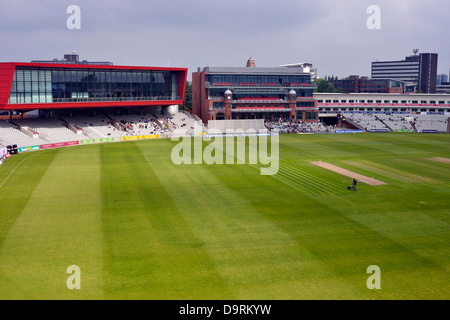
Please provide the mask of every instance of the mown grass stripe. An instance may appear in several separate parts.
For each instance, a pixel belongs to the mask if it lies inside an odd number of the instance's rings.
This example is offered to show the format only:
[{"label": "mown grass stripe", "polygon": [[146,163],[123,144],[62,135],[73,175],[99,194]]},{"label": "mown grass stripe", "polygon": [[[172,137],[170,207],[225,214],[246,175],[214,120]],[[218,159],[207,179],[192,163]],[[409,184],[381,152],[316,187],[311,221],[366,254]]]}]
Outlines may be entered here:
[{"label": "mown grass stripe", "polygon": [[[199,165],[175,166],[168,161],[161,161],[147,153],[147,160],[154,166],[159,168],[156,173],[178,208],[202,242],[233,295],[236,299],[271,299],[276,297],[289,299],[310,296],[305,290],[298,292],[284,289],[302,284],[306,289],[311,286],[303,281],[305,273],[315,272],[318,277],[325,277],[329,272],[320,261],[315,261],[304,248],[281,230],[274,226],[270,220],[261,217],[261,213],[256,210],[232,188],[226,186],[218,180],[234,172],[237,165]],[[249,174],[246,178],[256,179],[262,184],[273,180],[268,176],[262,176],[252,171],[239,170],[239,172]],[[344,290],[350,296],[353,289],[349,287]],[[335,279],[332,283],[339,283],[340,279]],[[141,149],[145,153],[142,145]]]},{"label": "mown grass stripe", "polygon": [[[0,283],[9,283],[1,292],[9,297],[36,299],[45,295],[48,299],[65,299],[102,298],[101,248],[102,246],[100,221],[99,172],[98,150],[94,148],[88,149],[79,149],[76,153],[68,149],[62,149],[55,152],[48,168],[33,191],[27,203],[3,244],[1,254],[2,272],[0,272]],[[66,271],[71,264],[81,267],[83,291],[69,290],[65,282],[69,276]],[[43,158],[36,156],[32,162],[36,167]],[[50,156],[50,152],[44,156]]]},{"label": "mown grass stripe", "polygon": [[4,186],[0,191],[0,248],[9,231],[14,224],[16,220],[20,215],[23,209],[27,204],[40,181],[50,167],[53,160],[57,152],[45,153],[40,152],[33,155],[33,158],[28,157],[24,154],[9,159],[1,167],[4,179],[2,185]]},{"label": "mown grass stripe", "polygon": [[391,170],[390,171],[383,169],[378,168],[365,163],[359,160],[345,160],[339,162],[341,166],[348,169],[367,176],[382,180],[383,181],[385,180],[390,181],[388,180],[394,181],[395,184],[404,183],[402,184],[408,185],[412,183],[418,183],[417,179],[408,178],[407,176],[396,173]]},{"label": "mown grass stripe", "polygon": [[280,175],[284,176],[300,185],[302,185],[307,189],[313,192],[321,193],[326,194],[334,194],[337,190],[333,188],[330,188],[326,181],[295,169],[295,171],[288,167],[289,169],[280,172]]},{"label": "mown grass stripe", "polygon": [[[109,147],[102,147],[102,195],[103,203],[102,214],[105,243],[104,250],[105,261],[104,265],[105,289],[108,298],[121,298],[126,299],[138,297],[148,299],[192,299],[206,296],[220,298],[227,291],[220,276],[215,269],[203,247],[202,242],[195,235],[190,227],[186,222],[155,171],[162,169],[157,164],[147,161],[137,144],[133,142],[125,146]],[[150,157],[158,159],[167,142],[159,143],[158,148],[144,148]],[[222,287],[223,291],[217,291],[217,287]]]},{"label": "mown grass stripe", "polygon": [[[272,176],[279,179],[279,175],[291,181],[298,187],[305,191],[310,192],[327,195],[336,194],[334,193],[343,187],[339,185],[331,183],[326,180],[313,175],[309,174],[297,167],[281,162],[279,165],[279,170],[275,172],[274,170]],[[265,167],[260,164],[258,165],[254,165],[254,167],[259,169]],[[293,186],[292,184],[289,185]]]},{"label": "mown grass stripe", "polygon": [[[318,182],[319,184],[329,188],[330,191],[335,192],[341,188],[341,185],[330,180],[331,179],[326,179],[319,176],[318,176],[316,171],[314,169],[316,168],[309,167],[307,167],[311,165],[307,164],[306,163],[307,168],[303,169],[299,167],[287,164],[288,163],[282,163],[285,167],[289,168],[290,172],[292,172],[299,175],[304,177],[308,177],[308,178]],[[313,171],[317,174],[315,175],[314,173],[313,175]]]},{"label": "mown grass stripe", "polygon": [[389,160],[382,161],[384,164],[379,163],[379,161],[359,160],[357,161],[382,170],[387,172],[391,172],[396,178],[404,177],[402,182],[413,183],[423,183],[432,181],[430,178],[421,176],[416,174],[415,170],[404,170],[397,165],[391,164]]},{"label": "mown grass stripe", "polygon": [[[89,263],[82,265],[82,290],[72,293],[74,297],[104,297],[110,299],[348,299],[448,299],[450,290],[449,267],[450,216],[448,212],[450,183],[436,179],[436,183],[406,183],[390,178],[393,183],[379,188],[363,185],[357,193],[337,189],[331,194],[311,191],[306,178],[316,177],[329,182],[331,186],[346,185],[341,175],[331,172],[324,173],[307,163],[320,160],[332,163],[365,160],[384,165],[383,170],[393,169],[409,178],[415,175],[430,177],[434,166],[425,166],[420,174],[402,167],[401,159],[408,159],[411,169],[420,158],[439,157],[450,158],[450,135],[434,135],[425,137],[439,141],[421,150],[422,142],[416,143],[415,138],[426,136],[391,134],[340,135],[338,140],[328,135],[280,135],[280,171],[285,175],[261,176],[260,165],[172,165],[170,152],[175,143],[164,140],[109,144],[67,149],[51,163],[52,175],[47,171],[32,196],[4,243],[8,249],[0,258],[1,298],[55,297],[55,289],[43,290],[41,281],[24,282],[19,293],[16,279],[38,279],[49,269],[49,281],[58,275],[58,285],[65,287],[60,297],[65,297],[67,274],[51,268],[66,263],[67,258],[77,258],[83,247],[90,253],[93,237],[103,245],[92,265],[102,260],[101,271],[92,273]],[[27,166],[25,161],[0,190],[0,200],[14,210],[14,201],[25,196],[14,183],[24,169],[31,177],[35,166]],[[366,286],[368,265],[380,265],[382,290],[368,290]],[[68,176],[78,181],[83,178],[87,186],[74,190],[56,176],[66,177],[70,170],[76,171]],[[389,152],[374,152],[373,146],[393,140],[388,150],[398,147],[404,154]],[[101,220],[94,223],[91,209],[87,205],[95,202],[101,200]],[[0,167],[0,181],[16,164],[15,156]],[[48,252],[36,251],[29,258],[22,252],[28,248],[49,248]],[[65,207],[63,201],[69,191],[78,200]],[[35,223],[29,216],[33,209],[40,218],[49,223]],[[29,270],[23,278],[17,266],[29,263]],[[72,252],[53,240],[70,238],[68,245]],[[39,269],[36,262],[54,256],[52,265],[44,261]],[[103,295],[92,288],[96,281],[102,284]],[[0,233],[8,223],[0,214]],[[101,184],[100,192],[94,192],[95,181]],[[96,175],[89,171],[96,166],[100,167]],[[64,195],[55,202],[53,194]],[[59,217],[53,217],[58,210],[64,213]],[[24,239],[36,235],[34,242]],[[313,154],[302,149],[312,147]],[[38,156],[31,161],[39,165]],[[49,213],[44,210],[44,205],[50,206]],[[21,244],[16,251],[12,243]],[[100,231],[94,231],[100,222]]]},{"label": "mown grass stripe", "polygon": [[450,172],[447,170],[436,170],[436,166],[430,163],[423,161],[423,159],[403,159],[399,162],[401,162],[401,166],[409,171],[416,172],[431,179],[430,183],[434,183],[438,181],[443,182],[441,183],[446,183],[450,182]]},{"label": "mown grass stripe", "polygon": [[[349,193],[346,197],[333,196],[325,198],[314,195],[296,188],[299,192],[294,196],[289,187],[289,181],[273,185],[270,189],[273,199],[280,199],[284,202],[291,197],[295,199],[283,206],[283,215],[273,214],[278,209],[276,204],[268,208],[266,203],[251,202],[253,206],[262,212],[301,244],[317,259],[324,262],[333,274],[341,279],[345,279],[361,289],[361,296],[370,293],[365,286],[366,277],[361,276],[358,280],[349,276],[366,269],[368,265],[378,264],[383,271],[383,285],[384,291],[374,292],[372,298],[393,298],[397,296],[407,297],[411,294],[415,296],[425,297],[430,295],[442,293],[439,287],[439,277],[444,275],[446,271],[442,266],[428,256],[423,256],[417,250],[417,244],[407,247],[397,240],[393,234],[385,235],[372,228],[370,223],[366,225],[354,219],[352,215],[358,214],[362,217],[377,210],[384,211],[388,210],[387,217],[396,213],[397,208],[388,206],[393,204],[398,196],[378,191],[367,193]],[[244,187],[239,189],[244,197],[252,200],[253,194],[249,188]],[[433,283],[432,287],[437,289],[426,292],[422,289],[428,283]],[[222,178],[223,182],[231,188],[234,184],[233,180]],[[408,199],[403,199],[399,205],[401,207],[408,203]],[[421,271],[417,271],[417,262],[420,266]],[[395,224],[392,230],[397,230]],[[409,293],[403,290],[409,288]],[[448,280],[444,286],[448,287]],[[446,236],[442,234],[439,239]],[[384,197],[389,198],[386,202]],[[382,197],[377,196],[382,193]]]}]

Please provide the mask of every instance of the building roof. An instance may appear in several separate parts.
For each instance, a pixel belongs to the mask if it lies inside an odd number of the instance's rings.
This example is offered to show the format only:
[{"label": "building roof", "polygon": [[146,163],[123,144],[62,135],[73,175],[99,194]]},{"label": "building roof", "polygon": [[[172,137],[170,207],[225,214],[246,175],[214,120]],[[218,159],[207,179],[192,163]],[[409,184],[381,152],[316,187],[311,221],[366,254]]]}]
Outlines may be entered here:
[{"label": "building roof", "polygon": [[42,63],[20,62],[0,62],[0,68],[5,67],[12,67],[14,70],[17,66],[19,67],[42,68],[61,68],[84,69],[107,69],[116,70],[145,70],[168,71],[183,71],[188,72],[188,68],[168,67],[139,66],[110,65],[92,65],[86,64],[56,63]]},{"label": "building roof", "polygon": [[206,67],[201,71],[205,72],[209,72],[211,74],[257,74],[280,75],[287,75],[310,74],[303,72],[303,68],[297,68],[275,67],[250,67],[252,68],[246,67]]}]

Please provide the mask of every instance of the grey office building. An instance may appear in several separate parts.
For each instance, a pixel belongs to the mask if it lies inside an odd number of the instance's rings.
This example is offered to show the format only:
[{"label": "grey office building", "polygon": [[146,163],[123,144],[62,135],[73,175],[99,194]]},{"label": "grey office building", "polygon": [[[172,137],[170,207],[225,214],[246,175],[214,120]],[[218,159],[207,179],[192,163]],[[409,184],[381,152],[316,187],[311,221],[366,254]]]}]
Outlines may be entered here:
[{"label": "grey office building", "polygon": [[422,53],[420,54],[407,57],[403,60],[397,61],[380,61],[372,62],[371,77],[373,79],[388,79],[399,80],[415,86],[415,91],[426,93],[436,93],[437,66],[438,54],[434,53]]}]

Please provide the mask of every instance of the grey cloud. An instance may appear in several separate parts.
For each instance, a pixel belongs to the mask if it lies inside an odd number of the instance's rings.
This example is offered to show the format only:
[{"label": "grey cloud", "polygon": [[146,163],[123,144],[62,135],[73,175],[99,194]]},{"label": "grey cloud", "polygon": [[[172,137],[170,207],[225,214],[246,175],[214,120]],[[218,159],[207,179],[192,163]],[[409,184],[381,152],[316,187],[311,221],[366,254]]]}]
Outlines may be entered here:
[{"label": "grey cloud", "polygon": [[[192,71],[199,67],[209,65],[231,66],[244,65],[249,56],[253,56],[258,66],[269,66],[304,61],[312,62],[318,69],[321,76],[330,75],[347,76],[351,74],[370,75],[370,62],[376,59],[401,59],[412,53],[412,48],[439,53],[439,72],[447,72],[450,67],[449,44],[447,40],[447,32],[450,28],[449,20],[450,8],[448,0],[395,0],[347,0],[343,1],[331,0],[308,1],[304,0],[229,0],[225,1],[207,0],[140,0],[111,0],[107,1],[73,0],[0,0],[0,38],[9,45],[0,50],[0,61],[25,61],[33,59],[60,57],[69,50],[77,49],[83,59],[98,60],[111,60],[117,64],[138,65],[172,65],[188,67]],[[82,30],[68,31],[65,25],[68,15],[64,12],[70,4],[80,5],[82,13]],[[366,8],[373,3],[381,7],[382,30],[368,30],[366,26]]]}]

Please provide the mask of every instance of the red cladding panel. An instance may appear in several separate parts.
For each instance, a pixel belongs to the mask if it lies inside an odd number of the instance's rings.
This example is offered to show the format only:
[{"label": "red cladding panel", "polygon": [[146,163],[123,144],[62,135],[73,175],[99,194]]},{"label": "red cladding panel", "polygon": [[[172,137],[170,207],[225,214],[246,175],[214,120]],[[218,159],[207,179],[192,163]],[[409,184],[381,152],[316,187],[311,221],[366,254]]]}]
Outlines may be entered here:
[{"label": "red cladding panel", "polygon": [[13,79],[14,69],[14,64],[12,63],[0,63],[0,109],[6,105],[8,101],[11,84]]},{"label": "red cladding panel", "polygon": [[[150,67],[128,66],[94,65],[70,64],[32,63],[0,63],[0,110],[21,110],[44,109],[68,109],[113,107],[134,106],[155,106],[179,104],[183,104],[188,68]],[[61,68],[86,69],[95,69],[100,70],[105,69],[109,70],[154,71],[177,71],[179,74],[179,92],[180,100],[156,101],[134,101],[112,102],[91,102],[69,103],[46,103],[24,104],[18,104],[8,105],[9,94],[13,78],[15,67],[19,66],[24,67],[50,68],[54,69]]]}]

